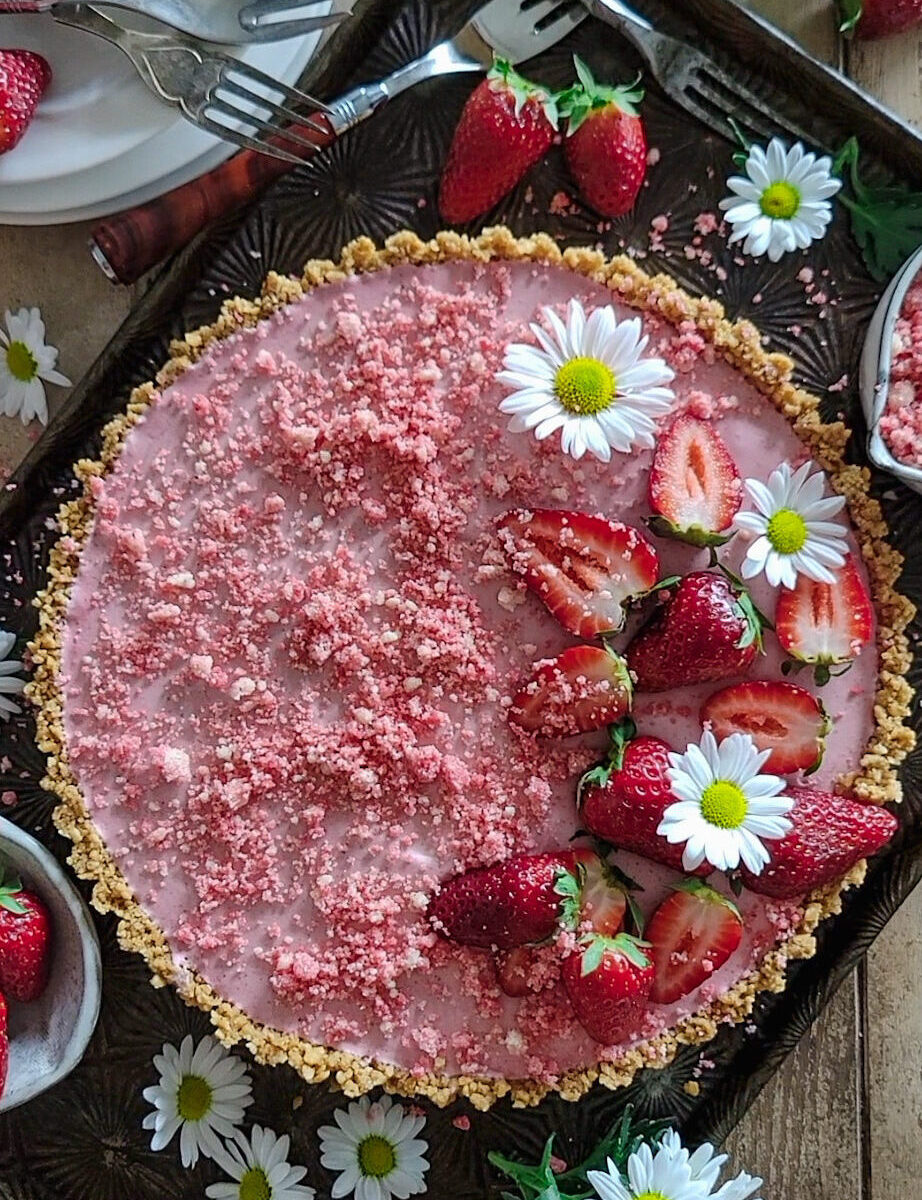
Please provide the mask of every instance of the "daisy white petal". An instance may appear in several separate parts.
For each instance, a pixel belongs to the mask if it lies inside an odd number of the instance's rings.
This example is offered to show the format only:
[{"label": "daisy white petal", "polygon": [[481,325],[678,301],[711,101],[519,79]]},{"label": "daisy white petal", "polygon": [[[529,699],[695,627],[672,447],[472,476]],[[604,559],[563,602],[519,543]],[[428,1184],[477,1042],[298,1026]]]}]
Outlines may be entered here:
[{"label": "daisy white petal", "polygon": [[743,252],[758,258],[765,254],[773,263],[792,250],[807,248],[812,241],[823,236],[832,216],[830,200],[841,187],[841,181],[832,175],[832,162],[827,156],[819,159],[798,143],[788,149],[780,139],[774,138],[766,149],[756,146],[750,147],[745,165],[746,176],[731,176],[727,182],[729,195],[719,204],[731,229],[729,240],[730,245],[743,241]]},{"label": "daisy white petal", "polygon": [[511,392],[499,404],[500,411],[510,416],[508,430],[514,433],[533,431],[539,441],[560,430],[562,451],[578,460],[588,454],[607,464],[613,452],[628,453],[635,447],[653,445],[654,419],[669,412],[675,396],[668,386],[675,374],[663,360],[645,356],[648,340],[639,317],[618,321],[612,306],[597,308],[588,315],[579,301],[571,299],[565,323],[550,307],[542,310],[542,323],[530,326],[538,347],[518,342],[506,347],[503,366],[495,379]]},{"label": "daisy white petal", "polygon": [[56,369],[58,351],[45,343],[45,327],[38,309],[21,308],[16,314],[6,310],[5,317],[6,330],[0,339],[0,411],[7,416],[19,416],[25,425],[35,417],[45,424],[48,418],[44,381],[59,386],[70,386],[70,380]]},{"label": "daisy white petal", "polygon": [[215,1157],[222,1147],[218,1136],[231,1136],[243,1118],[245,1110],[253,1101],[250,1081],[243,1065],[209,1034],[196,1045],[191,1035],[184,1038],[179,1049],[166,1043],[152,1061],[160,1077],[157,1085],[143,1089],[143,1098],[157,1110],[144,1118],[144,1128],[153,1129],[152,1150],[162,1150],[179,1131],[181,1159],[186,1167],[194,1166],[200,1156]]},{"label": "daisy white petal", "polygon": [[745,579],[764,573],[771,586],[794,588],[799,574],[828,584],[835,581],[830,568],[843,566],[847,550],[847,531],[843,525],[823,519],[840,512],[844,504],[844,497],[824,497],[825,477],[809,460],[794,471],[786,461],[772,472],[766,484],[752,478],[744,481],[755,508],[739,513],[734,518],[735,529],[754,538],[749,546],[740,571]]},{"label": "daisy white petal", "polygon": [[734,869],[742,859],[757,874],[769,857],[759,838],[780,838],[792,825],[786,815],[793,803],[781,795],[785,782],[778,776],[759,773],[769,753],[758,750],[749,734],[735,733],[718,743],[711,730],[703,731],[699,744],[690,743],[683,754],[670,753],[667,778],[676,802],[666,807],[656,832],[671,844],[684,844],[683,867],[691,871],[706,860],[718,870]]},{"label": "daisy white petal", "polygon": [[318,1130],[322,1166],[338,1173],[330,1194],[337,1198],[352,1195],[358,1200],[389,1199],[404,1200],[427,1190],[424,1177],[429,1165],[423,1155],[427,1149],[427,1142],[415,1136],[424,1128],[424,1118],[408,1113],[388,1096],[373,1103],[366,1097],[333,1114],[336,1126],[323,1126]]}]

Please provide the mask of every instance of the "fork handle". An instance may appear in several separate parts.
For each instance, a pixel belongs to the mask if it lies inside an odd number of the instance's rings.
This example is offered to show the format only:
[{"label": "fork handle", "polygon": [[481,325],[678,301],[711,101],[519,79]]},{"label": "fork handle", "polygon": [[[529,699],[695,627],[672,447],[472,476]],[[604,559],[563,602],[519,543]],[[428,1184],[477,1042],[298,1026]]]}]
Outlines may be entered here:
[{"label": "fork handle", "polygon": [[[186,244],[209,223],[249,202],[253,196],[291,168],[289,161],[251,150],[244,150],[210,172],[142,205],[103,220],[91,231],[90,248],[94,259],[111,281],[132,284],[145,272]],[[324,133],[310,126],[294,126],[295,131],[314,145],[315,153],[336,139],[340,131],[323,113],[311,118],[325,126]]]}]

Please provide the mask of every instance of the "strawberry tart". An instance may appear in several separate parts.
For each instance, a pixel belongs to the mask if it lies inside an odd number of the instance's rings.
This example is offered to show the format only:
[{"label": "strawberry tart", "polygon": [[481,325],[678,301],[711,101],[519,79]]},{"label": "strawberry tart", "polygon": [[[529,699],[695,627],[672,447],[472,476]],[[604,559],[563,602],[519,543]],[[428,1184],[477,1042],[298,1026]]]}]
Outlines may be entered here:
[{"label": "strawberry tart", "polygon": [[86,492],[64,506],[33,651],[39,739],[77,872],[96,881],[94,903],[121,916],[121,942],[144,955],[154,977],[210,1013],[221,1038],[355,1095],[376,1087],[448,1101],[535,1103],[551,1090],[575,1100],[597,1081],[614,1088],[751,1013],[759,992],[783,988],[786,961],[813,953],[813,930],[896,831],[897,766],[909,748],[906,625],[913,609],[894,589],[901,566],[863,469],[845,463],[846,427],[821,423],[816,401],[792,384],[790,361],[763,348],[756,330],[627,261],[495,229],[478,238],[394,236],[381,250],[362,238],[336,262],[310,262],[301,281],[270,275],[258,302],[228,301],[216,325],[190,334],[105,433],[101,458],[76,465]]}]

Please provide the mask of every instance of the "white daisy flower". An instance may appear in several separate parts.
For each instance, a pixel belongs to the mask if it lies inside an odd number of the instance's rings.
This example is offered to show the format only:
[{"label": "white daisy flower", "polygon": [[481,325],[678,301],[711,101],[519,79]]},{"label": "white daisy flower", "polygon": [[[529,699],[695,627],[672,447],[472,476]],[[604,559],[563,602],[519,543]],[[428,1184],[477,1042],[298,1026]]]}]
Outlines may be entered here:
[{"label": "white daisy flower", "polygon": [[741,862],[757,875],[771,859],[761,839],[780,839],[792,826],[785,815],[793,806],[793,800],[781,794],[786,784],[779,776],[758,773],[771,751],[758,751],[750,735],[736,732],[718,744],[711,730],[704,730],[699,745],[689,744],[684,754],[670,752],[667,776],[676,802],[667,807],[656,832],[672,844],[684,844],[683,868],[691,872],[706,860],[717,870],[734,870]]},{"label": "white daisy flower", "polygon": [[690,1169],[688,1152],[680,1147],[678,1152],[664,1141],[654,1152],[645,1142],[630,1156],[626,1165],[626,1182],[612,1160],[608,1160],[608,1171],[587,1171],[587,1179],[601,1200],[705,1200],[708,1194],[703,1183],[694,1178]]},{"label": "white daisy flower", "polygon": [[720,206],[733,229],[728,244],[743,241],[743,251],[756,258],[766,254],[771,262],[776,262],[787,252],[808,247],[811,242],[824,236],[832,217],[832,209],[829,200],[841,189],[841,181],[832,174],[832,159],[806,152],[799,142],[788,150],[782,141],[775,137],[766,149],[754,144],[749,150],[745,165],[746,176],[733,176],[727,182],[732,195],[721,201]]},{"label": "white daisy flower", "polygon": [[847,532],[841,524],[828,520],[843,509],[846,500],[840,496],[824,497],[825,477],[821,471],[810,474],[814,464],[808,461],[794,472],[787,461],[772,472],[766,485],[755,479],[746,479],[745,485],[757,510],[740,512],[734,518],[734,527],[755,536],[741,567],[741,575],[747,579],[764,572],[770,585],[793,589],[800,574],[819,582],[834,584],[836,579],[834,570],[843,566],[847,552]]},{"label": "white daisy flower", "polygon": [[[629,1190],[625,1187],[620,1174],[609,1159],[608,1172],[588,1172],[588,1178],[601,1200],[654,1200],[739,1200],[748,1200],[763,1181],[744,1172],[714,1192],[720,1171],[729,1156],[715,1155],[712,1145],[705,1143],[690,1155],[675,1132],[670,1129],[663,1137],[655,1157],[646,1145],[629,1159],[627,1167]],[[635,1162],[632,1174],[631,1161],[636,1158],[641,1161]]]},{"label": "white daisy flower", "polygon": [[20,706],[7,697],[22,693],[25,686],[25,681],[17,677],[17,673],[25,668],[21,660],[6,659],[16,642],[16,634],[0,629],[0,720],[7,721],[11,714],[19,714],[22,710]]},{"label": "white daisy flower", "polygon": [[511,416],[508,428],[512,433],[533,430],[538,441],[561,429],[561,450],[578,460],[588,452],[607,464],[614,450],[626,454],[633,446],[654,447],[655,420],[669,411],[675,396],[667,386],[675,374],[662,359],[642,357],[650,338],[643,336],[640,318],[618,321],[611,305],[598,308],[588,317],[579,301],[569,301],[566,326],[551,308],[541,310],[553,334],[534,323],[530,327],[540,347],[517,343],[506,346],[504,370],[497,374],[498,381],[516,390],[501,401],[499,411]]},{"label": "white daisy flower", "polygon": [[245,1108],[252,1103],[251,1082],[244,1063],[208,1034],[195,1046],[191,1035],[186,1035],[178,1049],[170,1044],[163,1044],[162,1053],[154,1057],[153,1064],[160,1076],[158,1085],[143,1090],[143,1098],[155,1106],[155,1111],[144,1118],[143,1128],[155,1131],[150,1145],[154,1151],[162,1150],[179,1130],[181,1159],[184,1167],[194,1167],[200,1154],[215,1159],[222,1149],[219,1137],[230,1137],[243,1118]]},{"label": "white daisy flower", "polygon": [[427,1142],[415,1136],[425,1127],[425,1117],[408,1113],[386,1095],[375,1103],[365,1097],[334,1113],[335,1126],[324,1125],[317,1131],[321,1141],[321,1162],[324,1167],[339,1173],[331,1191],[332,1200],[355,1194],[355,1200],[389,1200],[390,1196],[402,1200],[426,1191],[424,1176],[430,1164],[423,1156],[427,1149]]},{"label": "white daisy flower", "polygon": [[231,1181],[208,1185],[205,1195],[213,1200],[313,1200],[315,1189],[299,1184],[306,1174],[305,1166],[293,1166],[287,1161],[290,1143],[288,1135],[279,1137],[271,1130],[253,1125],[249,1138],[238,1129],[214,1157],[223,1170],[231,1177]]},{"label": "white daisy flower", "polygon": [[55,369],[58,356],[57,348],[45,344],[45,327],[38,308],[23,308],[14,314],[7,310],[5,314],[6,331],[0,328],[0,412],[9,417],[19,415],[24,425],[36,417],[47,425],[48,413],[43,381],[61,386],[70,386],[72,381]]}]

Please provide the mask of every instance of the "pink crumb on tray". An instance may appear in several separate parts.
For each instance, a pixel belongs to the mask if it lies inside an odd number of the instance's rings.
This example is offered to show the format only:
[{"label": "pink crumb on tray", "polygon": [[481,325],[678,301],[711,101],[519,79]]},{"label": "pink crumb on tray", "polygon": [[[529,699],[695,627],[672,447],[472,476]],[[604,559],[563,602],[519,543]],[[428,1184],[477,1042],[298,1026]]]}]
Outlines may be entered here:
[{"label": "pink crumb on tray", "polygon": [[922,280],[916,278],[906,295],[894,330],[890,384],[886,407],[879,424],[880,431],[894,457],[904,464],[922,468]]}]

